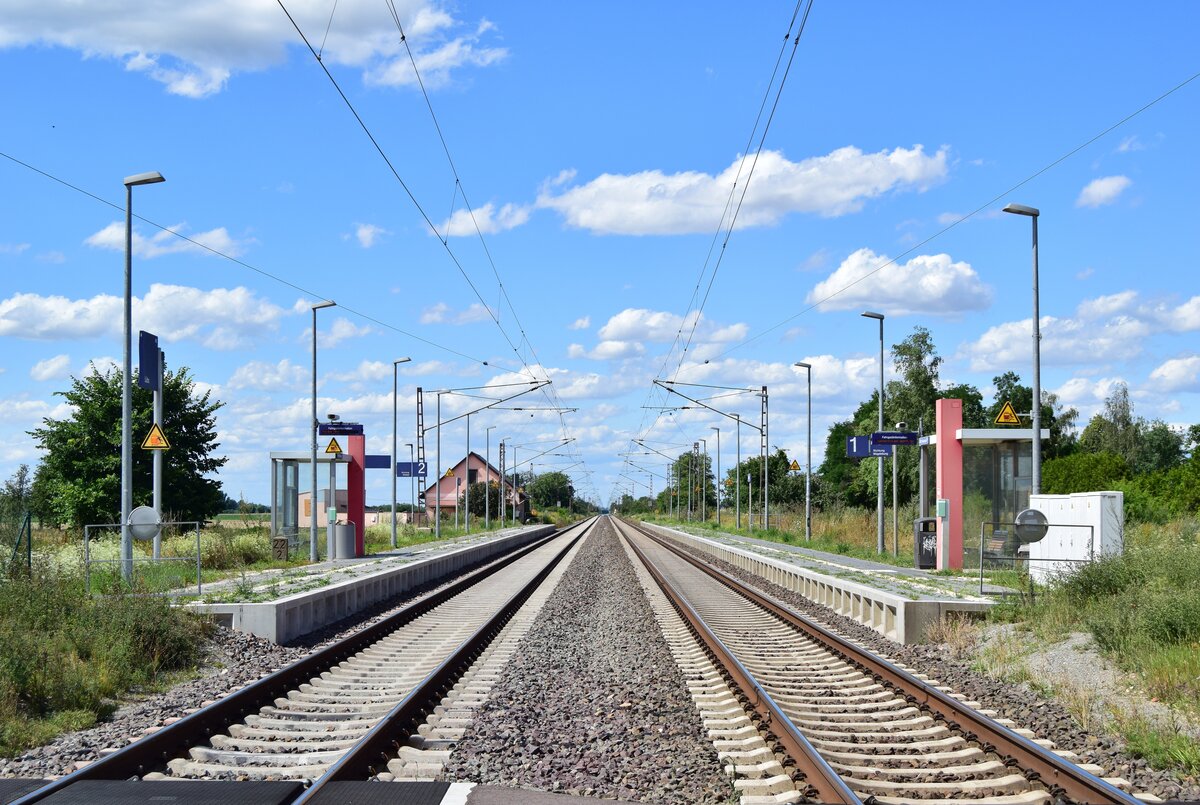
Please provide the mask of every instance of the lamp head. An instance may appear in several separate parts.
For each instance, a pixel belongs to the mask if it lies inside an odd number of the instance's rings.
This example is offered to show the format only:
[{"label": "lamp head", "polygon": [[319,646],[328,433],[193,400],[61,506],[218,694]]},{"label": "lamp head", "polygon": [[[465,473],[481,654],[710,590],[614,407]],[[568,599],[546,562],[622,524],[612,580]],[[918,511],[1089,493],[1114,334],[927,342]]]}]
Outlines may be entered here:
[{"label": "lamp head", "polygon": [[402,357],[404,358],[397,359],[393,361],[393,366],[398,365],[404,363],[411,362],[411,357]]},{"label": "lamp head", "polygon": [[794,366],[807,369],[811,369],[811,364],[804,362],[794,362]]},{"label": "lamp head", "polygon": [[147,172],[126,177],[123,182],[126,187],[165,182],[165,178],[158,172]]},{"label": "lamp head", "polygon": [[1003,212],[1022,215],[1036,218],[1040,215],[1040,211],[1036,208],[1013,203],[1009,203],[1003,208]]},{"label": "lamp head", "polygon": [[883,321],[885,318],[884,314],[876,312],[868,311],[864,311],[860,316],[879,320]]},{"label": "lamp head", "polygon": [[314,311],[320,309],[336,306],[336,302],[332,300],[327,300],[312,305],[311,307]]}]

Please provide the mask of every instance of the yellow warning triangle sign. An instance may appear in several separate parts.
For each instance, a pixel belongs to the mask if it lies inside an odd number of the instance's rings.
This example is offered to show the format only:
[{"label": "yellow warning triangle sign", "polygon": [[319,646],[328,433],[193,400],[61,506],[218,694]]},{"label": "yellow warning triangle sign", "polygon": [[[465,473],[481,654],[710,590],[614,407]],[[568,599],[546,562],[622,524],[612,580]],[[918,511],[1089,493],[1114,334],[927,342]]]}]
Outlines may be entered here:
[{"label": "yellow warning triangle sign", "polygon": [[326,454],[337,454],[343,452],[341,447],[336,438],[332,438],[329,443],[325,451]]},{"label": "yellow warning triangle sign", "polygon": [[445,478],[449,478],[454,477],[454,474],[453,469],[447,469],[447,470],[443,476]]},{"label": "yellow warning triangle sign", "polygon": [[793,460],[789,466],[789,471],[797,471],[802,470],[797,460]]},{"label": "yellow warning triangle sign", "polygon": [[994,424],[999,425],[1020,425],[1020,419],[1010,401],[1005,401],[1000,411],[995,419]]},{"label": "yellow warning triangle sign", "polygon": [[153,450],[163,450],[170,449],[170,445],[162,430],[156,422],[140,445],[142,449]]}]

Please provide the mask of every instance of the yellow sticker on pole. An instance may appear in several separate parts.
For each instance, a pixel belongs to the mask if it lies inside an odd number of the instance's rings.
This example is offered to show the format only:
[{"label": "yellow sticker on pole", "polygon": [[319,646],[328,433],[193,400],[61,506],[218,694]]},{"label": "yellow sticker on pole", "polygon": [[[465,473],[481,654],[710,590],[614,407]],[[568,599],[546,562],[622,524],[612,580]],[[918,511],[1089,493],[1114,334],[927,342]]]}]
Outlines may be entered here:
[{"label": "yellow sticker on pole", "polygon": [[170,445],[162,430],[156,422],[140,445],[142,449],[151,450],[165,450],[170,449]]},{"label": "yellow sticker on pole", "polygon": [[1020,425],[1020,419],[1010,401],[1005,401],[1000,411],[994,421],[995,425]]},{"label": "yellow sticker on pole", "polygon": [[343,452],[341,447],[336,438],[332,438],[324,452],[327,454],[337,454]]}]

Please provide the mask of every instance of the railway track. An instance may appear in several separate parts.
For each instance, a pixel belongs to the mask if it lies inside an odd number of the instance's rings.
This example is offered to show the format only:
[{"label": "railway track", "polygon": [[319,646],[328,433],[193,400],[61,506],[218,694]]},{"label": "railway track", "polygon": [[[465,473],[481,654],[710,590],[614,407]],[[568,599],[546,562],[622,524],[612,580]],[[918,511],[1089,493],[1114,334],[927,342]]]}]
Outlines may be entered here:
[{"label": "railway track", "polygon": [[151,780],[315,781],[295,802],[323,801],[330,783],[368,779],[386,769],[388,759],[396,756],[402,742],[453,687],[595,522],[594,518],[539,541],[408,606],[384,620],[268,676],[99,761],[15,800],[18,805],[30,805],[79,784],[134,779]]},{"label": "railway track", "polygon": [[1132,795],[981,713],[964,702],[743,585],[734,578],[699,561],[638,525],[616,520],[623,535],[680,614],[744,695],[776,756],[790,772],[794,793],[777,792],[770,801],[864,802],[892,803],[937,801],[1027,805],[1038,803],[1139,803]]}]

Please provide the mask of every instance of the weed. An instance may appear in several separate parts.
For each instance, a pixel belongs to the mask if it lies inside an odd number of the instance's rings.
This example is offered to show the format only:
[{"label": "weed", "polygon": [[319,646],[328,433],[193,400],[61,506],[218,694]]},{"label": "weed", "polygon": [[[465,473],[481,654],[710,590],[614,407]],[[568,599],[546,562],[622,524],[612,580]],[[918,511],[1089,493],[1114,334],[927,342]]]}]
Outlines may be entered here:
[{"label": "weed", "polygon": [[1177,769],[1187,774],[1200,774],[1200,741],[1182,731],[1180,724],[1176,721],[1166,726],[1156,725],[1141,715],[1116,714],[1114,725],[1125,740],[1129,751],[1133,754],[1146,759],[1152,767],[1160,769]]},{"label": "weed", "polygon": [[954,657],[960,658],[965,657],[972,653],[979,641],[979,627],[969,618],[957,613],[951,613],[942,617],[937,621],[928,626],[925,633],[925,639],[930,642],[945,644]]}]

